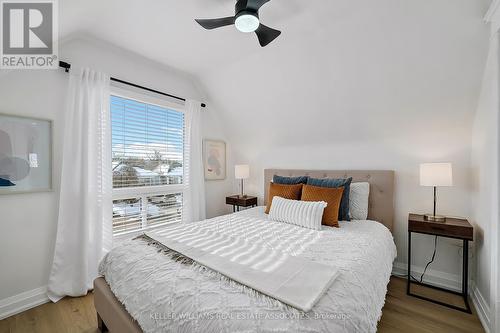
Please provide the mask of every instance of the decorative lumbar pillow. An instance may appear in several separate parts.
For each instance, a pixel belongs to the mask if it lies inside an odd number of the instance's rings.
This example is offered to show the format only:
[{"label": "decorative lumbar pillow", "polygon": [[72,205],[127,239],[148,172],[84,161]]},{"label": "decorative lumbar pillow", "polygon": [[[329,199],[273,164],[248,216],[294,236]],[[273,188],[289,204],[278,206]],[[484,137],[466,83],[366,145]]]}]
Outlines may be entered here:
[{"label": "decorative lumbar pillow", "polygon": [[271,183],[269,185],[269,191],[267,205],[265,212],[268,215],[271,205],[274,196],[278,196],[287,199],[296,200],[300,200],[301,192],[303,184],[288,185]]},{"label": "decorative lumbar pillow", "polygon": [[317,186],[321,187],[336,188],[343,187],[344,189],[340,206],[338,220],[348,221],[350,220],[349,213],[349,203],[350,185],[353,177],[350,177],[345,179],[325,178],[321,179],[317,178],[308,178],[307,185]]},{"label": "decorative lumbar pillow", "polygon": [[320,187],[308,185],[304,185],[302,190],[301,201],[323,201],[327,203],[327,206],[323,212],[322,223],[324,225],[336,227],[339,227],[338,221],[339,211],[341,201],[344,188],[342,187],[333,188],[325,187]]},{"label": "decorative lumbar pillow", "polygon": [[269,214],[269,220],[278,221],[316,230],[321,230],[322,218],[324,213],[324,209],[327,207],[327,203],[323,201],[313,202],[285,199],[278,196],[274,196],[272,202]]},{"label": "decorative lumbar pillow", "polygon": [[350,218],[356,220],[366,220],[368,216],[368,203],[370,186],[368,182],[357,182],[355,183],[351,183],[350,190],[349,204]]},{"label": "decorative lumbar pillow", "polygon": [[289,184],[287,185],[294,184],[306,184],[308,180],[308,178],[310,177],[306,176],[288,177],[276,175],[274,175],[273,178],[273,183],[280,184]]}]

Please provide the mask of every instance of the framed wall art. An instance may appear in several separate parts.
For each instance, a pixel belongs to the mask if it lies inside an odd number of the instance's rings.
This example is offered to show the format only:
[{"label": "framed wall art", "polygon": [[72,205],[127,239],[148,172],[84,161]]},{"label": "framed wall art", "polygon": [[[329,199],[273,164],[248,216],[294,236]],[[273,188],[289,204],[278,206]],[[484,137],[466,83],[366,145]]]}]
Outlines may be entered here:
[{"label": "framed wall art", "polygon": [[205,180],[222,180],[226,178],[226,143],[223,141],[213,140],[209,140],[205,139],[203,146],[203,154],[204,170]]},{"label": "framed wall art", "polygon": [[0,114],[0,194],[8,194],[29,192],[50,191],[52,188],[52,122],[48,120]]}]

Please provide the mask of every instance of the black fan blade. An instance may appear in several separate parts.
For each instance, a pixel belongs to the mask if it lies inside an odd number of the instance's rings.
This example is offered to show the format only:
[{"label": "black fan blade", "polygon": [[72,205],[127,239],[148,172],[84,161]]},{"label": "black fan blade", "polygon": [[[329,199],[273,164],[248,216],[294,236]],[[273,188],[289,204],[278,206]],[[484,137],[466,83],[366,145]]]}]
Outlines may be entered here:
[{"label": "black fan blade", "polygon": [[235,18],[233,15],[232,17],[228,17],[215,19],[195,19],[196,22],[206,29],[213,29],[229,25],[231,25],[235,23]]},{"label": "black fan blade", "polygon": [[281,34],[281,31],[276,30],[268,27],[262,24],[261,23],[256,31],[255,31],[259,40],[260,45],[263,47],[267,46],[270,43],[275,39]]},{"label": "black fan blade", "polygon": [[254,10],[257,11],[265,4],[271,0],[247,0],[247,4],[246,7]]}]

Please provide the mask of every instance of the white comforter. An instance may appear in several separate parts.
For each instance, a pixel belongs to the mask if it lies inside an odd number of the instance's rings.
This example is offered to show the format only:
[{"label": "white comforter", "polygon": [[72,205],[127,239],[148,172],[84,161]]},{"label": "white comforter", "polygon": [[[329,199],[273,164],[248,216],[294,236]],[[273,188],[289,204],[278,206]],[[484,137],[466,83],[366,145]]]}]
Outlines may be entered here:
[{"label": "white comforter", "polygon": [[235,237],[242,237],[261,246],[281,251],[321,263],[338,267],[341,273],[309,313],[303,313],[268,297],[250,292],[236,283],[232,283],[211,272],[177,261],[142,240],[127,241],[115,247],[101,262],[100,271],[117,297],[136,320],[145,332],[355,332],[375,332],[384,302],[396,250],[391,233],[382,224],[371,221],[340,222],[341,228],[324,227],[320,232],[277,222],[268,221],[262,207],[186,225],[186,228],[202,228]]}]

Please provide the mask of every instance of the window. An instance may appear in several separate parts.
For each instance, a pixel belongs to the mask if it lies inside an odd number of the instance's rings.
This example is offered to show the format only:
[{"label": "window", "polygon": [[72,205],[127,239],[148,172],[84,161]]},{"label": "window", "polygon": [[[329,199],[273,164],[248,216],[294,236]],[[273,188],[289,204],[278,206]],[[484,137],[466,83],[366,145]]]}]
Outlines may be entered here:
[{"label": "window", "polygon": [[182,221],[182,214],[183,165],[184,145],[184,113],[160,104],[146,103],[139,100],[112,94],[110,99],[112,127],[112,159],[113,181],[113,228],[114,236]]}]

